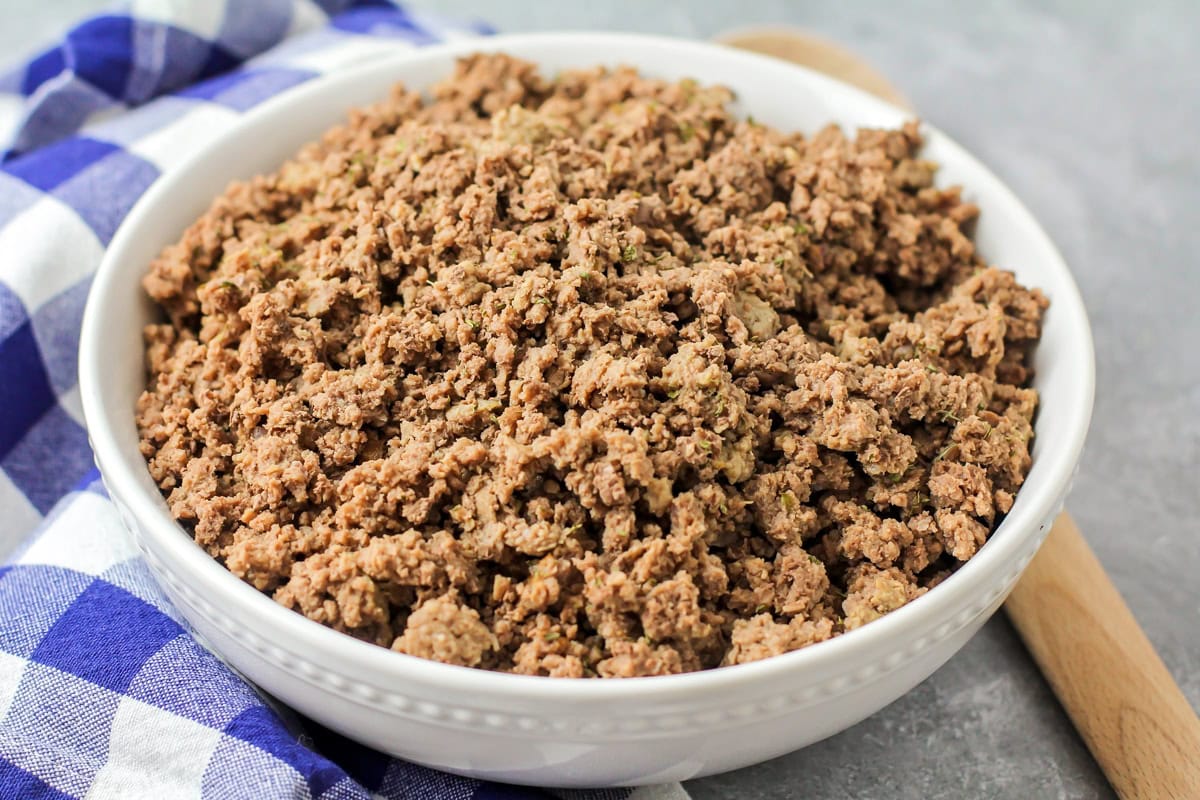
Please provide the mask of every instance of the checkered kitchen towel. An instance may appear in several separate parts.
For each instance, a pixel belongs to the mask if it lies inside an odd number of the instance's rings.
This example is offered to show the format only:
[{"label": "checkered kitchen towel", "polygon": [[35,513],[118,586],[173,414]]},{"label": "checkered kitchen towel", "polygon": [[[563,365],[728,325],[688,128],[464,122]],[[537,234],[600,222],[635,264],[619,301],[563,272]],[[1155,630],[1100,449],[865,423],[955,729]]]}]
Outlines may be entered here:
[{"label": "checkered kitchen towel", "polygon": [[[239,115],[268,97],[313,77],[400,48],[485,32],[481,27],[451,25],[382,3],[345,0],[137,0],[126,10],[90,19],[72,29],[62,43],[0,78],[0,554],[21,543],[13,560],[0,570],[0,798],[101,798],[502,798],[554,796],[541,791],[479,783],[389,759],[267,704],[255,691],[195,643],[133,549],[94,472],[80,413],[75,364],[81,314],[91,275],[122,217],[146,188],[182,156],[238,122]],[[678,785],[645,789],[566,793],[575,798],[687,798]]]}]

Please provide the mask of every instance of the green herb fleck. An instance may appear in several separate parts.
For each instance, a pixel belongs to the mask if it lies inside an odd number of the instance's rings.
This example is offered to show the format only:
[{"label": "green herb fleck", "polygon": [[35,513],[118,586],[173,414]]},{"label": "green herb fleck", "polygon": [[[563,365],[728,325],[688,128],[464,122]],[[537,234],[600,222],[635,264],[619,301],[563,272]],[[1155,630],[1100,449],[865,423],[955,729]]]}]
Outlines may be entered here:
[{"label": "green herb fleck", "polygon": [[945,422],[952,420],[956,423],[960,423],[962,420],[956,415],[950,411],[942,411],[940,413],[942,421]]},{"label": "green herb fleck", "polygon": [[562,634],[558,631],[549,631],[543,635],[543,639],[548,642],[552,642],[560,638]]},{"label": "green herb fleck", "polygon": [[817,564],[821,564],[823,563],[819,558],[814,555],[810,553],[808,557],[811,563]]},{"label": "green herb fleck", "polygon": [[535,304],[548,306],[551,305],[551,301],[547,298],[538,296],[534,301]]},{"label": "green herb fleck", "polygon": [[466,325],[474,331],[478,331],[481,327],[479,322],[475,320],[466,320]]},{"label": "green herb fleck", "polygon": [[679,127],[679,132],[682,142],[688,142],[695,136],[695,128],[689,124],[684,124]]},{"label": "green herb fleck", "polygon": [[768,606],[765,604],[761,604],[755,607],[755,614],[762,613],[767,610]]},{"label": "green herb fleck", "polygon": [[707,451],[711,449],[711,443],[705,439],[699,439],[698,442],[698,446],[703,450]]},{"label": "green herb fleck", "polygon": [[728,514],[728,508],[725,503],[721,503],[718,508],[722,514]]},{"label": "green herb fleck", "polygon": [[808,225],[802,222],[797,222],[794,226],[794,232],[798,235],[805,235],[809,233],[810,229]]},{"label": "green herb fleck", "polygon": [[943,459],[947,454],[951,448],[952,448],[956,445],[952,443],[942,449],[934,458],[932,463],[937,463]]},{"label": "green herb fleck", "polygon": [[935,374],[939,372],[938,367],[932,364],[926,364],[925,367],[929,372]]},{"label": "green herb fleck", "polygon": [[774,259],[774,264],[777,266],[783,266],[786,260],[784,256],[779,256]]},{"label": "green herb fleck", "polygon": [[677,398],[679,394],[679,389],[672,389],[667,392],[667,397],[672,400]]},{"label": "green herb fleck", "polygon": [[797,505],[798,501],[794,493],[789,490],[784,492],[781,496],[781,503],[784,509],[791,509]]},{"label": "green herb fleck", "polygon": [[633,262],[637,257],[637,248],[633,245],[627,245],[622,252],[622,260],[625,262]]},{"label": "green herb fleck", "polygon": [[219,284],[220,287],[238,291],[239,287],[231,281],[227,280],[222,280]]}]

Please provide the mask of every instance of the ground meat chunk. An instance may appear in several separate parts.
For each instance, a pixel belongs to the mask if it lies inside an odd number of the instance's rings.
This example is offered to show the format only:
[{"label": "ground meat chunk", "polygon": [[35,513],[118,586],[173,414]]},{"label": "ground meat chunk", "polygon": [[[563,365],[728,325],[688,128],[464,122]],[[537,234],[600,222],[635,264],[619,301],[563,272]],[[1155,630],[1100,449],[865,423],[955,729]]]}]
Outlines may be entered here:
[{"label": "ground meat chunk", "polygon": [[847,585],[848,593],[842,604],[845,617],[842,625],[848,630],[860,627],[901,606],[928,590],[917,585],[902,572],[894,568],[878,569],[869,565],[860,565],[850,570]]},{"label": "ground meat chunk", "polygon": [[234,184],[151,265],[143,285],[164,316],[145,331],[149,381],[136,409],[142,453],[174,516],[215,559],[281,604],[349,635],[422,658],[522,674],[579,678],[660,675],[742,663],[805,647],[868,623],[921,595],[975,554],[1010,507],[1028,469],[1037,395],[1029,386],[1046,298],[978,256],[968,232],[979,209],[934,182],[936,165],[921,159],[918,124],[891,130],[782,132],[733,116],[727,89],[645,78],[628,68],[568,70],[549,80],[530,64],[504,55],[473,55],[426,98],[401,87],[306,147],[274,173]]},{"label": "ground meat chunk", "polygon": [[443,595],[424,602],[409,616],[403,634],[393,642],[392,649],[415,656],[463,666],[479,666],[485,654],[496,647],[495,636],[481,621],[478,612],[461,604],[451,595]]},{"label": "ground meat chunk", "polygon": [[768,614],[759,614],[747,620],[738,620],[734,623],[731,636],[731,645],[724,658],[723,665],[746,663],[798,649],[827,639],[834,635],[834,625],[827,619],[812,621],[801,617],[795,618],[786,623],[777,622]]}]

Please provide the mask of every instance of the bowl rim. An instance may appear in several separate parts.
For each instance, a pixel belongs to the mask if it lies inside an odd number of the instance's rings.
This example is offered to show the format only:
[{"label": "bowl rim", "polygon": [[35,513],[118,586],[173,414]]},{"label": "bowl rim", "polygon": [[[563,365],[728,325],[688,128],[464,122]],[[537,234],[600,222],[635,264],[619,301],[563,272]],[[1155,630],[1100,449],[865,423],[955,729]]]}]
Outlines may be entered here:
[{"label": "bowl rim", "polygon": [[388,687],[404,686],[406,682],[510,700],[532,699],[581,704],[670,700],[733,689],[753,681],[769,685],[776,679],[875,660],[880,647],[905,639],[904,630],[950,619],[977,596],[979,579],[1018,558],[1059,504],[1081,454],[1090,419],[1094,388],[1094,354],[1090,328],[1078,288],[1058,250],[1032,214],[990,169],[934,126],[922,123],[925,134],[939,138],[939,147],[989,180],[988,193],[1003,197],[1017,213],[1020,225],[1049,254],[1043,269],[1059,273],[1059,287],[1053,299],[1056,314],[1063,315],[1078,373],[1062,447],[1039,453],[1044,477],[1036,495],[1023,487],[1012,510],[980,551],[935,589],[867,625],[805,648],[750,663],[674,675],[641,677],[619,680],[555,679],[456,666],[398,653],[334,630],[282,606],[238,578],[206,553],[167,512],[161,495],[150,496],[137,481],[147,466],[124,457],[112,427],[116,406],[105,386],[104,305],[118,281],[123,252],[137,234],[143,212],[176,191],[177,177],[207,158],[211,150],[235,135],[249,121],[295,104],[335,83],[346,85],[366,75],[400,71],[415,64],[478,51],[523,50],[522,57],[538,60],[526,51],[568,45],[595,50],[624,51],[631,47],[671,51],[683,59],[718,59],[732,66],[783,82],[799,79],[820,92],[853,96],[855,102],[908,119],[914,115],[859,89],[808,68],[720,44],[644,34],[577,32],[549,32],[502,35],[454,41],[378,58],[312,79],[269,99],[244,114],[234,126],[163,173],[128,212],[105,252],[90,289],[82,323],[79,352],[79,387],[89,438],[108,491],[131,511],[142,532],[177,563],[188,565],[192,587],[269,622],[279,634],[270,643],[294,652],[335,652]]}]

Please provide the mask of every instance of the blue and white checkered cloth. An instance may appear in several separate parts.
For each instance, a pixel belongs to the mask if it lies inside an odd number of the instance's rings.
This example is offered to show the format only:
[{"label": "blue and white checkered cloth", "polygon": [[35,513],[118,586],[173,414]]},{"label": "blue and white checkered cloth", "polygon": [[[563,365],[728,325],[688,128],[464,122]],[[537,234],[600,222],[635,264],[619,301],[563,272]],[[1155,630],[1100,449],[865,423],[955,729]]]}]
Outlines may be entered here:
[{"label": "blue and white checkered cloth", "polygon": [[[190,150],[236,124],[241,113],[279,92],[324,73],[397,49],[487,32],[482,26],[453,25],[378,2],[343,0],[137,0],[124,10],[86,20],[72,29],[61,43],[0,78],[0,554],[20,548],[0,573],[0,798],[455,798],[460,800],[554,796],[541,791],[488,784],[438,773],[375,753],[276,707],[196,644],[140,559],[98,481],[86,439],[77,388],[76,355],[81,315],[90,279],[119,222],[146,188]],[[575,798],[687,798],[680,786],[570,793]]]}]

